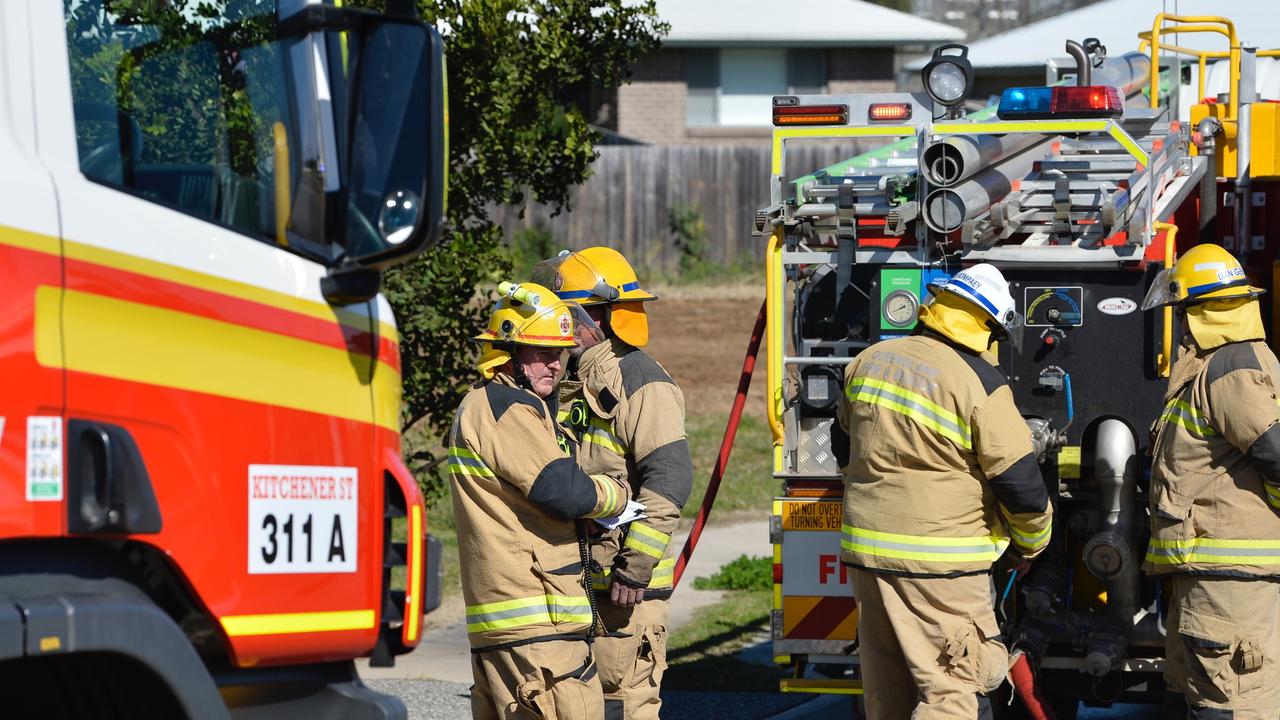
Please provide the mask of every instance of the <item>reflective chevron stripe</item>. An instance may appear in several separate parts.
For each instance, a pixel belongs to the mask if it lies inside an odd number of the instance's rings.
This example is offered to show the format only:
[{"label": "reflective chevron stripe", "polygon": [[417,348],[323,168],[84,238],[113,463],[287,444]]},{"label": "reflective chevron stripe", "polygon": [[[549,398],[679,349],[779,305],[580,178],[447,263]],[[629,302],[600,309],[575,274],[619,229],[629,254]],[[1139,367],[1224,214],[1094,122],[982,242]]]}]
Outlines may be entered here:
[{"label": "reflective chevron stripe", "polygon": [[1033,535],[1027,535],[1020,531],[1010,523],[1009,528],[1012,539],[1018,548],[1029,552],[1033,552],[1038,550],[1045,546],[1049,541],[1051,536],[1052,527],[1048,526]]},{"label": "reflective chevron stripe", "polygon": [[[663,559],[655,566],[649,583],[646,588],[653,589],[666,589],[672,586],[674,577],[675,557]],[[592,586],[594,590],[606,590],[610,587],[608,579],[612,572],[612,568],[606,566],[601,573],[591,573]]]},{"label": "reflective chevron stripe", "polygon": [[1274,508],[1280,509],[1280,489],[1270,484],[1264,482],[1264,486],[1266,493],[1266,498],[1269,504]]},{"label": "reflective chevron stripe", "polygon": [[1236,540],[1205,538],[1193,538],[1185,540],[1150,540],[1146,557],[1147,562],[1159,565],[1173,565],[1195,563],[1209,563],[1247,565],[1280,565],[1280,540]]},{"label": "reflective chevron stripe", "polygon": [[592,416],[583,435],[583,440],[607,449],[616,454],[624,456],[627,454],[627,448],[620,438],[612,432],[612,425],[606,421]]},{"label": "reflective chevron stripe", "polygon": [[466,449],[457,447],[449,447],[447,462],[448,470],[452,473],[460,475],[467,475],[476,477],[491,478],[497,477],[476,454]]},{"label": "reflective chevron stripe", "polygon": [[467,632],[472,633],[514,628],[540,624],[592,623],[592,614],[587,596],[538,595],[529,597],[471,606],[466,607]]},{"label": "reflective chevron stripe", "polygon": [[591,475],[592,480],[603,493],[604,500],[599,510],[585,517],[596,518],[608,518],[618,516],[626,505],[626,499],[618,490],[617,485],[606,475]]},{"label": "reflective chevron stripe", "polygon": [[873,531],[842,524],[842,549],[879,557],[936,562],[970,563],[977,561],[995,562],[1009,545],[1009,538],[997,536],[951,537],[928,537]]},{"label": "reflective chevron stripe", "polygon": [[972,433],[967,424],[956,415],[919,394],[896,385],[872,378],[859,376],[851,379],[846,389],[846,394],[851,402],[867,402],[901,414],[951,440],[967,450],[972,450]]},{"label": "reflective chevron stripe", "polygon": [[1167,422],[1172,422],[1182,427],[1198,437],[1207,437],[1217,435],[1217,433],[1203,415],[1189,404],[1181,399],[1175,398],[1166,405],[1160,420]]},{"label": "reflective chevron stripe", "polygon": [[660,532],[638,522],[633,522],[629,527],[629,531],[624,546],[654,558],[661,559],[665,553],[666,548],[670,540],[670,535]]}]

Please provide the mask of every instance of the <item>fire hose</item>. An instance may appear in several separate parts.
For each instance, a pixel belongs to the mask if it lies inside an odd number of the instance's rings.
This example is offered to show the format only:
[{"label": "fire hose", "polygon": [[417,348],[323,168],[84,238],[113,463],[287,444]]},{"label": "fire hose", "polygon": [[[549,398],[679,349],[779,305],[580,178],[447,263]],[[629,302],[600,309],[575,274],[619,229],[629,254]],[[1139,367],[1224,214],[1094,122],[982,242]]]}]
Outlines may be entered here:
[{"label": "fire hose", "polygon": [[1033,720],[1057,720],[1057,717],[1038,684],[1028,658],[1021,650],[1014,651],[1010,671],[1010,678],[1014,688]]},{"label": "fire hose", "polygon": [[713,505],[728,462],[749,389],[756,360],[766,324],[766,305],[762,303],[756,320],[743,364],[738,386],[715,466],[712,471],[707,489],[691,530],[674,569],[673,588],[679,585],[682,575],[703,531]]}]

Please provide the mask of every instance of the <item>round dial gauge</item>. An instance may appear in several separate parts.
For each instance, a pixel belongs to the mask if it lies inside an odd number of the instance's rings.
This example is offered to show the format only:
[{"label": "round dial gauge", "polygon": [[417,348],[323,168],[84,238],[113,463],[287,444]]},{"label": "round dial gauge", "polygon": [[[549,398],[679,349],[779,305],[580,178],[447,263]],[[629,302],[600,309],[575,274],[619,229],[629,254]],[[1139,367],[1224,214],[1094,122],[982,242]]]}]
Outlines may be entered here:
[{"label": "round dial gauge", "polygon": [[896,290],[888,295],[883,302],[882,313],[886,321],[895,327],[907,327],[915,323],[918,301],[914,294],[905,290]]}]

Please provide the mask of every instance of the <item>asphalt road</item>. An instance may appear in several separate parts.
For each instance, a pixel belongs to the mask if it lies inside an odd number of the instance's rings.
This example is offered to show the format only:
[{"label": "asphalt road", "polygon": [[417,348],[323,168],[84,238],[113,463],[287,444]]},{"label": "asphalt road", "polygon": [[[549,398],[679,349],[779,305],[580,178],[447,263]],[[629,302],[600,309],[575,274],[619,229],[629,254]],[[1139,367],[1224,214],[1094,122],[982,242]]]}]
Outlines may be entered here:
[{"label": "asphalt road", "polygon": [[[709,693],[671,691],[663,693],[662,718],[700,718],[711,720],[718,718],[732,718],[736,720],[766,720],[800,704],[810,702],[810,698],[802,696],[761,693]],[[409,720],[469,720],[470,715],[468,684],[429,680],[367,680],[366,684],[378,691],[400,697],[409,711]]]},{"label": "asphalt road", "polygon": [[[833,720],[853,717],[853,698],[845,696],[820,696],[789,711],[773,716],[772,720]],[[1116,705],[1110,708],[1081,708],[1077,720],[1159,720],[1159,709],[1151,706],[1128,705]],[[732,717],[715,715],[707,717]]]}]

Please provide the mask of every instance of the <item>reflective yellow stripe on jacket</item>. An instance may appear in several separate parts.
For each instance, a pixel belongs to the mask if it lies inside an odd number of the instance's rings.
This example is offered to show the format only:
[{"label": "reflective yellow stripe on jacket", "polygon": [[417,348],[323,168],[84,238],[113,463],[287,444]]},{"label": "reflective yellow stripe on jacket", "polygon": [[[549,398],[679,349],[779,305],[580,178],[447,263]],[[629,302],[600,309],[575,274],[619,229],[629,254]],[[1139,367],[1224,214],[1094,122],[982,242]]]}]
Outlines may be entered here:
[{"label": "reflective yellow stripe on jacket", "polygon": [[[650,582],[646,586],[650,589],[666,589],[672,587],[674,576],[675,557],[662,559],[655,567],[652,573]],[[602,573],[591,573],[592,586],[594,590],[607,590],[609,586],[608,578],[612,573],[612,568],[606,567]]]},{"label": "reflective yellow stripe on jacket", "polygon": [[851,552],[880,557],[935,562],[971,563],[977,561],[993,562],[1001,556],[1009,544],[1009,538],[996,536],[952,537],[936,537],[908,535],[868,530],[844,524],[842,528],[842,548]]},{"label": "reflective yellow stripe on jacket", "polygon": [[1266,498],[1268,502],[1273,508],[1280,509],[1280,489],[1264,481],[1264,487],[1266,494]]},{"label": "reflective yellow stripe on jacket", "polygon": [[1204,416],[1189,404],[1181,399],[1175,398],[1166,405],[1160,420],[1167,422],[1171,422],[1181,426],[1194,435],[1201,437],[1213,436],[1217,434]]},{"label": "reflective yellow stripe on jacket", "polygon": [[1009,531],[1015,544],[1019,548],[1028,552],[1034,552],[1047,545],[1051,538],[1052,528],[1051,524],[1039,532],[1033,535],[1024,534],[1010,523]]},{"label": "reflective yellow stripe on jacket", "polygon": [[661,559],[664,555],[671,536],[649,527],[639,522],[634,522],[630,524],[624,547],[632,549],[656,559]]},{"label": "reflective yellow stripe on jacket", "polygon": [[466,607],[467,633],[484,632],[539,624],[592,623],[592,615],[588,599],[585,595],[578,597],[555,595],[539,595]]},{"label": "reflective yellow stripe on jacket", "polygon": [[966,450],[972,450],[972,433],[966,422],[953,413],[915,392],[890,383],[868,377],[859,376],[850,379],[846,391],[850,402],[864,402],[873,404],[903,415],[953,441]]},{"label": "reflective yellow stripe on jacket", "polygon": [[1237,540],[1206,538],[1193,538],[1184,540],[1161,540],[1151,539],[1145,559],[1149,563],[1163,565],[1176,565],[1192,563],[1211,563],[1241,565],[1280,565],[1280,540]]},{"label": "reflective yellow stripe on jacket", "polygon": [[491,478],[497,477],[476,454],[464,448],[456,447],[450,447],[448,452],[447,465],[449,472],[459,475],[467,475],[476,477]]},{"label": "reflective yellow stripe on jacket", "polygon": [[562,408],[557,415],[558,420],[581,433],[581,442],[589,442],[604,448],[618,455],[623,456],[627,455],[627,447],[620,437],[613,432],[612,424],[607,420],[590,415],[586,422],[585,427],[580,424],[572,423],[572,410]]},{"label": "reflective yellow stripe on jacket", "polygon": [[592,480],[603,490],[605,499],[598,511],[584,517],[595,518],[608,518],[620,515],[626,506],[627,500],[608,476],[602,475],[591,475]]}]

